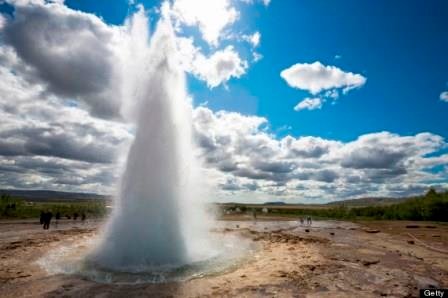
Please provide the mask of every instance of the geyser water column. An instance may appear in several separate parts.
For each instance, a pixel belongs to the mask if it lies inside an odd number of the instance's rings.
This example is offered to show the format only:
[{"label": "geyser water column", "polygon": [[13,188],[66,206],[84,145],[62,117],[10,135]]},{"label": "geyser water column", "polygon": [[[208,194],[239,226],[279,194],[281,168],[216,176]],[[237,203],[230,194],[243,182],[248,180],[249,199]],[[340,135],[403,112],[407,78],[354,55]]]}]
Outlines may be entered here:
[{"label": "geyser water column", "polygon": [[[191,109],[185,86],[185,76],[178,63],[173,30],[169,21],[163,19],[159,22],[148,46],[146,29],[135,36],[136,30],[131,28],[131,42],[137,43],[138,52],[132,53],[135,57],[130,57],[134,69],[123,69],[125,77],[135,83],[130,87],[136,120],[135,138],[128,154],[126,168],[121,180],[119,195],[116,200],[113,212],[100,245],[90,257],[92,261],[103,267],[120,270],[133,271],[143,271],[154,266],[167,265],[180,265],[189,262],[191,257],[186,241],[196,241],[194,234],[189,235],[185,227],[187,222],[186,218],[190,213],[183,209],[195,206],[189,200],[193,197],[195,164],[191,136]],[[139,12],[130,22],[138,23],[129,26],[147,27],[146,17],[142,22],[143,12]]]}]

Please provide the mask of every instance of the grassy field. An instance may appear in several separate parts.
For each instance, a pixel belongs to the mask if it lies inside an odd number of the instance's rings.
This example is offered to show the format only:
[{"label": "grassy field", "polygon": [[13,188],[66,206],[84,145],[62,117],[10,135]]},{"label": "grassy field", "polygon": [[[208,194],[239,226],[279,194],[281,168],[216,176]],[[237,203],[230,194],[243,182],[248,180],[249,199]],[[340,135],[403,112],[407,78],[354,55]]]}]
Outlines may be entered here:
[{"label": "grassy field", "polygon": [[31,218],[39,218],[41,211],[51,211],[55,215],[58,211],[63,218],[68,216],[72,216],[76,213],[80,216],[83,212],[88,218],[97,217],[102,217],[107,213],[106,202],[108,201],[90,200],[82,200],[72,201],[56,202],[52,201],[48,202],[33,202],[27,201],[21,198],[13,197],[4,194],[0,198],[0,218],[5,219],[11,219],[16,218],[20,219]]},{"label": "grassy field", "polygon": [[448,222],[448,192],[438,193],[432,189],[423,196],[401,200],[395,204],[378,205],[358,207],[343,204],[339,205],[275,205],[233,204],[220,204],[222,214],[237,213],[251,213],[253,209],[258,213],[262,213],[263,209],[267,209],[270,214],[279,216],[294,217],[312,216],[316,218],[343,219],[351,220],[362,219],[389,220],[419,220]]},{"label": "grassy field", "polygon": [[[341,203],[340,205],[284,205],[274,204],[270,205],[244,204],[231,203],[225,204],[218,204],[221,214],[252,214],[254,209],[259,215],[266,209],[271,215],[287,217],[297,217],[312,216],[316,218],[339,219],[355,220],[360,219],[391,220],[424,220],[431,221],[448,222],[448,192],[442,192],[438,193],[432,189],[423,196],[400,200],[395,204],[383,204],[367,206],[360,206]],[[104,217],[108,212],[107,205],[110,201],[97,199],[85,200],[74,200],[70,201],[66,200],[60,202],[54,201],[31,201],[3,194],[0,198],[0,218],[38,218],[41,211],[51,210],[53,214],[60,213],[62,217],[71,216],[75,213],[81,214],[84,213],[90,218],[95,217]]]}]

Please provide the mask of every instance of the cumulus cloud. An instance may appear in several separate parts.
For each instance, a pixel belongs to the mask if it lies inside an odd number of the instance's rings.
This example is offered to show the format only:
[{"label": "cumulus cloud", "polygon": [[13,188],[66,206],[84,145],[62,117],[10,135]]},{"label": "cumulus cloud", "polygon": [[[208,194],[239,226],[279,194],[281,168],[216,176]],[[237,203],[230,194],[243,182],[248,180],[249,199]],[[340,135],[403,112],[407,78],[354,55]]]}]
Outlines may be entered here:
[{"label": "cumulus cloud", "polygon": [[[43,188],[84,191],[112,191],[114,174],[119,173],[120,157],[133,137],[131,126],[116,121],[122,109],[123,98],[132,94],[122,86],[121,68],[126,67],[126,74],[133,73],[135,65],[124,65],[120,59],[129,60],[129,42],[138,47],[144,39],[138,44],[133,41],[130,30],[141,30],[142,35],[148,34],[147,24],[134,24],[143,18],[131,18],[121,26],[108,25],[94,15],[69,9],[60,2],[35,1],[11,1],[15,13],[10,17],[1,16],[0,75],[0,115],[2,119],[0,148],[1,164],[0,186],[4,187]],[[189,54],[192,60],[187,63],[187,70],[213,87],[223,83],[233,77],[240,77],[248,66],[231,45],[206,55],[194,46]],[[224,161],[219,165],[223,170],[231,169],[233,165]],[[139,15],[145,13],[140,8]]]},{"label": "cumulus cloud", "polygon": [[182,61],[185,70],[202,80],[206,82],[209,87],[213,88],[228,81],[230,78],[238,78],[245,74],[248,65],[247,61],[241,59],[239,55],[235,50],[233,46],[228,46],[222,50],[218,50],[208,57],[203,54],[199,48],[195,47],[191,38],[178,38],[178,45],[181,57],[180,61]]},{"label": "cumulus cloud", "polygon": [[110,193],[113,187],[119,167],[118,151],[125,150],[132,137],[128,127],[122,123],[100,119],[92,116],[86,111],[75,105],[69,104],[44,91],[44,86],[11,72],[9,67],[13,66],[22,67],[14,57],[12,49],[1,48],[0,53],[0,95],[0,117],[2,121],[0,128],[0,183],[1,187],[55,189],[59,190],[99,192]]},{"label": "cumulus cloud", "polygon": [[447,102],[448,102],[448,91],[445,91],[441,93],[440,96],[440,100]]},{"label": "cumulus cloud", "polygon": [[[447,184],[444,173],[434,173],[430,169],[447,163],[448,154],[428,158],[428,154],[435,154],[447,146],[442,137],[429,133],[422,133],[412,136],[402,136],[386,132],[366,134],[351,142],[343,142],[308,136],[297,137],[289,136],[278,139],[266,129],[267,119],[255,116],[248,116],[224,111],[214,112],[205,107],[197,107],[194,112],[194,130],[196,139],[203,152],[202,156],[217,185],[223,192],[224,198],[231,189],[231,196],[238,192],[242,196],[247,196],[248,189],[242,186],[256,182],[257,188],[250,192],[252,197],[271,195],[286,199],[296,200],[306,198],[312,200],[324,198],[330,200],[367,195],[375,195],[379,196],[416,194],[433,183]],[[400,188],[401,184],[409,187]]]},{"label": "cumulus cloud", "polygon": [[216,0],[212,1],[206,0],[175,0],[172,7],[172,13],[178,23],[184,24],[190,26],[198,26],[204,40],[208,42],[210,45],[217,46],[220,38],[222,37],[222,31],[229,25],[235,22],[239,15],[236,9],[231,4],[230,0]]},{"label": "cumulus cloud", "polygon": [[15,3],[14,17],[3,26],[2,34],[5,42],[13,48],[19,59],[23,61],[29,68],[25,75],[29,78],[40,81],[47,91],[65,98],[78,99],[84,101],[93,113],[102,117],[109,118],[117,117],[119,113],[119,99],[114,95],[112,82],[114,74],[114,40],[116,33],[114,29],[106,25],[96,16],[72,10],[59,3],[46,3],[25,4]]},{"label": "cumulus cloud", "polygon": [[291,87],[308,91],[312,94],[316,94],[324,90],[339,88],[343,88],[343,90],[348,91],[354,88],[360,87],[365,84],[366,78],[359,74],[355,74],[351,72],[346,72],[334,66],[326,66],[318,61],[310,64],[308,63],[297,63],[282,71],[280,75]]},{"label": "cumulus cloud", "polygon": [[316,109],[320,109],[322,106],[322,102],[321,98],[317,98],[306,98],[297,104],[294,108],[295,111],[299,111],[305,109],[312,110]]},{"label": "cumulus cloud", "polygon": [[250,43],[253,47],[257,47],[260,43],[261,37],[261,35],[258,31],[250,35],[243,35],[242,38],[246,41]]},{"label": "cumulus cloud", "polygon": [[311,110],[322,107],[323,104],[329,99],[339,99],[340,89],[344,94],[355,88],[359,88],[365,84],[366,80],[364,76],[350,72],[346,72],[334,66],[326,66],[318,61],[311,63],[298,63],[293,65],[288,68],[281,71],[280,75],[287,83],[291,87],[307,91],[314,95],[321,93],[319,97],[311,98],[307,98],[296,105],[294,109],[298,111],[305,109]]},{"label": "cumulus cloud", "polygon": [[[32,5],[16,4],[16,16],[4,21],[0,51],[0,115],[2,122],[0,129],[0,187],[33,188],[112,193],[121,165],[120,152],[125,152],[133,137],[131,126],[112,120],[119,112],[119,103],[114,102],[116,96],[114,59],[120,59],[121,44],[127,42],[122,36],[127,34],[125,26],[109,26],[95,16],[71,10],[61,4],[38,1]],[[367,134],[347,143],[311,136],[287,136],[280,138],[270,131],[268,118],[225,111],[216,111],[200,106],[193,110],[193,130],[207,174],[216,189],[216,200],[232,200],[263,201],[272,198],[284,200],[332,200],[364,195],[402,195],[419,193],[431,184],[447,185],[448,155],[442,150],[448,146],[442,137],[429,133],[406,136],[386,132]],[[183,37],[178,41],[185,69],[212,88],[245,74],[248,65],[232,46],[213,49],[208,55],[194,45],[194,40]],[[346,73],[336,68],[318,65],[324,74],[310,72],[318,81],[317,85],[309,83],[304,90],[321,93],[314,97],[322,100],[309,103],[310,107],[320,105],[327,99],[336,99],[341,93],[365,84],[352,79],[360,75]],[[221,21],[221,25],[201,31],[211,44],[218,42],[229,21]],[[203,27],[204,19],[193,14],[189,21],[178,21]],[[260,41],[252,35],[254,47]],[[300,79],[300,73],[291,76]]]}]

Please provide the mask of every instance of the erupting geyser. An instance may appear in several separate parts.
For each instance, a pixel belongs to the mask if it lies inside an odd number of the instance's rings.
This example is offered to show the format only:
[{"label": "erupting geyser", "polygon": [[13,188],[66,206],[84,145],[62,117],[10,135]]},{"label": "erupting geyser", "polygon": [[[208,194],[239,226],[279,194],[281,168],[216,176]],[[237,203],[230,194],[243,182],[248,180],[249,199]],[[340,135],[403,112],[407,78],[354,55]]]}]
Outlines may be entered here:
[{"label": "erupting geyser", "polygon": [[90,257],[93,262],[103,267],[119,270],[140,271],[157,266],[171,265],[176,266],[194,261],[201,253],[196,248],[208,249],[203,245],[206,239],[196,223],[205,219],[202,215],[202,211],[195,203],[196,196],[195,175],[197,166],[193,152],[191,125],[191,107],[185,87],[185,76],[180,66],[176,50],[174,33],[169,20],[163,17],[148,43],[147,19],[141,10],[127,24],[130,29],[127,63],[123,70],[126,82],[122,91],[126,100],[132,100],[133,108],[130,113],[135,117],[136,128],[134,141],[128,153],[126,168],[121,180],[119,194],[116,200],[113,213],[100,245]]}]

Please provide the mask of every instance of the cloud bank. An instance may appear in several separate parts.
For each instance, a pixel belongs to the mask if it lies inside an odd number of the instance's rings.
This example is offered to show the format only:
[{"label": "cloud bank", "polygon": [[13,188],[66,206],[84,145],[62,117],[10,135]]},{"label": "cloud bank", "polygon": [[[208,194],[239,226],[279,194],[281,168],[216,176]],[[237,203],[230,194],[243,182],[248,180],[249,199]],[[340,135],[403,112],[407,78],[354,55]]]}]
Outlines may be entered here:
[{"label": "cloud bank", "polygon": [[[1,35],[4,42],[0,46],[0,115],[2,122],[0,129],[0,187],[31,188],[108,193],[114,193],[115,181],[120,172],[123,154],[133,138],[133,126],[120,121],[122,97],[133,96],[118,88],[121,78],[119,61],[126,52],[128,26],[110,26],[91,14],[74,11],[61,4],[37,2],[32,5],[15,5],[15,17],[2,16]],[[447,144],[442,137],[427,132],[404,136],[388,132],[364,134],[353,140],[345,142],[311,136],[287,136],[279,138],[271,131],[268,119],[229,111],[213,111],[205,107],[197,107],[193,110],[194,134],[206,174],[215,190],[212,200],[231,201],[240,200],[258,202],[273,200],[312,202],[356,197],[367,194],[371,196],[400,196],[422,192],[432,185],[447,186],[448,163]],[[297,105],[296,110],[321,108],[324,98],[336,98],[342,93],[365,84],[365,77],[316,62],[312,64],[297,64],[285,70],[284,77],[291,86],[317,94]],[[186,70],[213,88],[243,75],[249,66],[232,45],[215,48],[206,55],[191,37],[179,36],[178,46]],[[201,29],[201,33],[213,48],[224,37],[223,32],[233,18],[228,16],[212,29]],[[201,25],[204,16],[183,16],[181,23]],[[253,46],[258,45],[260,38],[252,35]],[[231,12],[231,5],[223,8]]]}]

